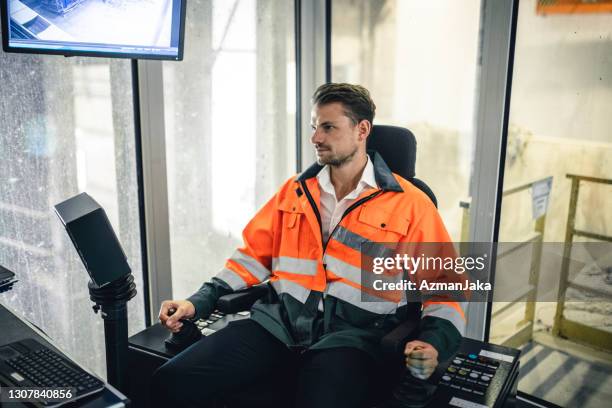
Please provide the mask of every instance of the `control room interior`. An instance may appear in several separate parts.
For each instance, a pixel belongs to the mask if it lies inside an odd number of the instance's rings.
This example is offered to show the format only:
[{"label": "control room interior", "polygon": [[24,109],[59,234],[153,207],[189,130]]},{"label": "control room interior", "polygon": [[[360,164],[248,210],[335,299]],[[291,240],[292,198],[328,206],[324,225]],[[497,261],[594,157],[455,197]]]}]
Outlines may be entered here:
[{"label": "control room interior", "polygon": [[[79,0],[68,8],[50,12],[50,1],[3,0],[3,49],[0,53],[0,268],[0,289],[0,306],[55,348],[123,396],[122,405],[145,406],[148,369],[176,354],[163,348],[168,331],[159,326],[158,314],[162,300],[186,298],[217,274],[242,241],[244,226],[288,178],[305,170],[317,159],[311,141],[311,96],[325,82],[361,84],[369,90],[376,105],[374,124],[407,128],[417,141],[415,176],[426,183],[436,196],[437,210],[455,244],[488,243],[493,298],[468,304],[465,338],[496,346],[479,355],[496,359],[504,349],[516,351],[515,374],[499,407],[604,407],[612,397],[612,39],[612,0],[250,0],[146,1],[146,14],[137,15],[138,0]],[[85,192],[104,211],[131,272],[126,316],[130,358],[120,362],[121,372],[109,378],[109,328],[102,316],[109,310],[93,310],[92,275],[78,242],[80,233],[107,249],[114,246],[114,236],[70,229],[70,215],[57,205]],[[93,26],[87,42],[95,43],[112,30],[112,41],[127,44],[151,41],[151,47],[111,53],[8,47],[7,36],[35,29],[53,39],[72,41]],[[23,7],[39,20],[21,25],[10,8]],[[178,31],[137,28],[145,21],[176,26]],[[248,309],[216,314],[214,322],[227,316],[249,317]],[[121,267],[109,257],[105,260],[120,277]],[[198,327],[204,336],[213,332],[202,321]],[[453,369],[472,354],[467,347]],[[106,25],[100,16],[117,21],[118,26]],[[181,5],[178,16],[168,4]],[[163,51],[165,43],[181,44]],[[0,334],[0,350],[7,343]]]}]

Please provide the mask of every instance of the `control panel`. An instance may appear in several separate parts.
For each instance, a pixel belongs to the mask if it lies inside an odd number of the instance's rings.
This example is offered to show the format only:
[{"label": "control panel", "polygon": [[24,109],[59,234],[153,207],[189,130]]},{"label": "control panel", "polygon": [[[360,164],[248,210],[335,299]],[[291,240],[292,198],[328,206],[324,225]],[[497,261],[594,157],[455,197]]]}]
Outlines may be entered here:
[{"label": "control panel", "polygon": [[499,366],[499,361],[474,354],[465,354],[461,353],[456,355],[440,380],[440,385],[446,385],[454,389],[471,392],[477,395],[484,396]]},{"label": "control panel", "polygon": [[487,408],[510,407],[513,399],[516,394],[520,351],[515,349],[486,343],[470,339],[464,337],[459,351],[448,361],[439,367],[431,381],[438,382],[438,387],[429,406],[435,407],[446,406],[466,408]]},{"label": "control panel", "polygon": [[206,319],[200,319],[195,322],[195,324],[205,337],[224,327],[231,321],[250,317],[250,311],[243,311],[233,314],[228,315],[217,310]]}]

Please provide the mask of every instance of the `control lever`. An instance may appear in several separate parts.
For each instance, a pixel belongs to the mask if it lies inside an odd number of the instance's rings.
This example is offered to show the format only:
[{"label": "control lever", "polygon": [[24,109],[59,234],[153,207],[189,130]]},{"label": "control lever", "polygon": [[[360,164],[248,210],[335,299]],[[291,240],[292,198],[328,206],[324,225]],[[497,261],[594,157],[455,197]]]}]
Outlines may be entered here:
[{"label": "control lever", "polygon": [[[180,319],[180,321],[183,325],[179,331],[170,335],[165,341],[166,347],[174,351],[178,352],[183,350],[200,340],[202,338],[202,334],[194,322],[186,319]],[[169,317],[176,312],[176,309],[172,308],[168,312]]]},{"label": "control lever", "polygon": [[437,386],[425,380],[418,379],[411,375],[407,369],[404,374],[404,378],[394,391],[391,398],[380,408],[420,408],[428,406],[432,399],[433,395],[437,388]]}]

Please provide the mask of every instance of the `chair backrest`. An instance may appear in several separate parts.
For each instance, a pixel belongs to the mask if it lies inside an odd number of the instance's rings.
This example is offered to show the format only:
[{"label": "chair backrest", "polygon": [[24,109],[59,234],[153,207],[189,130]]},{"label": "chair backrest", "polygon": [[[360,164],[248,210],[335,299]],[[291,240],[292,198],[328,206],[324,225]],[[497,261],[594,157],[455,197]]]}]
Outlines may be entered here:
[{"label": "chair backrest", "polygon": [[416,153],[417,146],[416,139],[410,130],[401,127],[384,125],[374,125],[372,131],[367,140],[367,149],[377,151],[389,167],[391,171],[401,176],[412,183],[426,194],[437,207],[437,200],[433,191],[429,188],[425,182],[415,177]]},{"label": "chair backrest", "polygon": [[[410,130],[401,127],[382,125],[374,125],[372,131],[367,140],[367,149],[377,151],[381,156],[391,171],[409,181],[426,194],[437,207],[437,200],[432,190],[422,181],[415,177],[416,153],[417,144],[416,139]],[[384,350],[395,353],[401,353],[407,341],[414,339],[417,335],[421,313],[421,302],[409,302],[406,306],[406,320],[382,340],[381,344]]]}]

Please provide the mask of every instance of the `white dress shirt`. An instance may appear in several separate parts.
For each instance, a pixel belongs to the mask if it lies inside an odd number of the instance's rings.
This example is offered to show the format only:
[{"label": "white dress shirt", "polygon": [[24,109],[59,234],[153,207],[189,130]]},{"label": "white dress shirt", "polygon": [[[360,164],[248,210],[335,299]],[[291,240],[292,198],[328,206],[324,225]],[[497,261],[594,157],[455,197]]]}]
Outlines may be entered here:
[{"label": "white dress shirt", "polygon": [[318,173],[317,178],[320,188],[320,213],[321,217],[323,238],[324,242],[328,240],[330,235],[339,222],[343,214],[349,206],[353,204],[362,192],[368,188],[378,188],[375,178],[373,164],[367,155],[367,162],[356,188],[341,200],[337,200],[334,187],[331,181],[330,173],[330,169],[328,165],[324,166],[322,170]]},{"label": "white dress shirt", "polygon": [[[368,188],[379,188],[375,179],[373,165],[367,155],[367,162],[362,174],[361,178],[354,190],[345,196],[342,200],[338,201],[336,196],[334,187],[331,181],[329,165],[327,165],[318,173],[317,178],[320,189],[320,211],[322,226],[323,242],[326,242],[334,229],[340,221],[343,214],[350,205],[352,205],[364,190]],[[318,311],[324,311],[323,300],[319,300]]]}]

